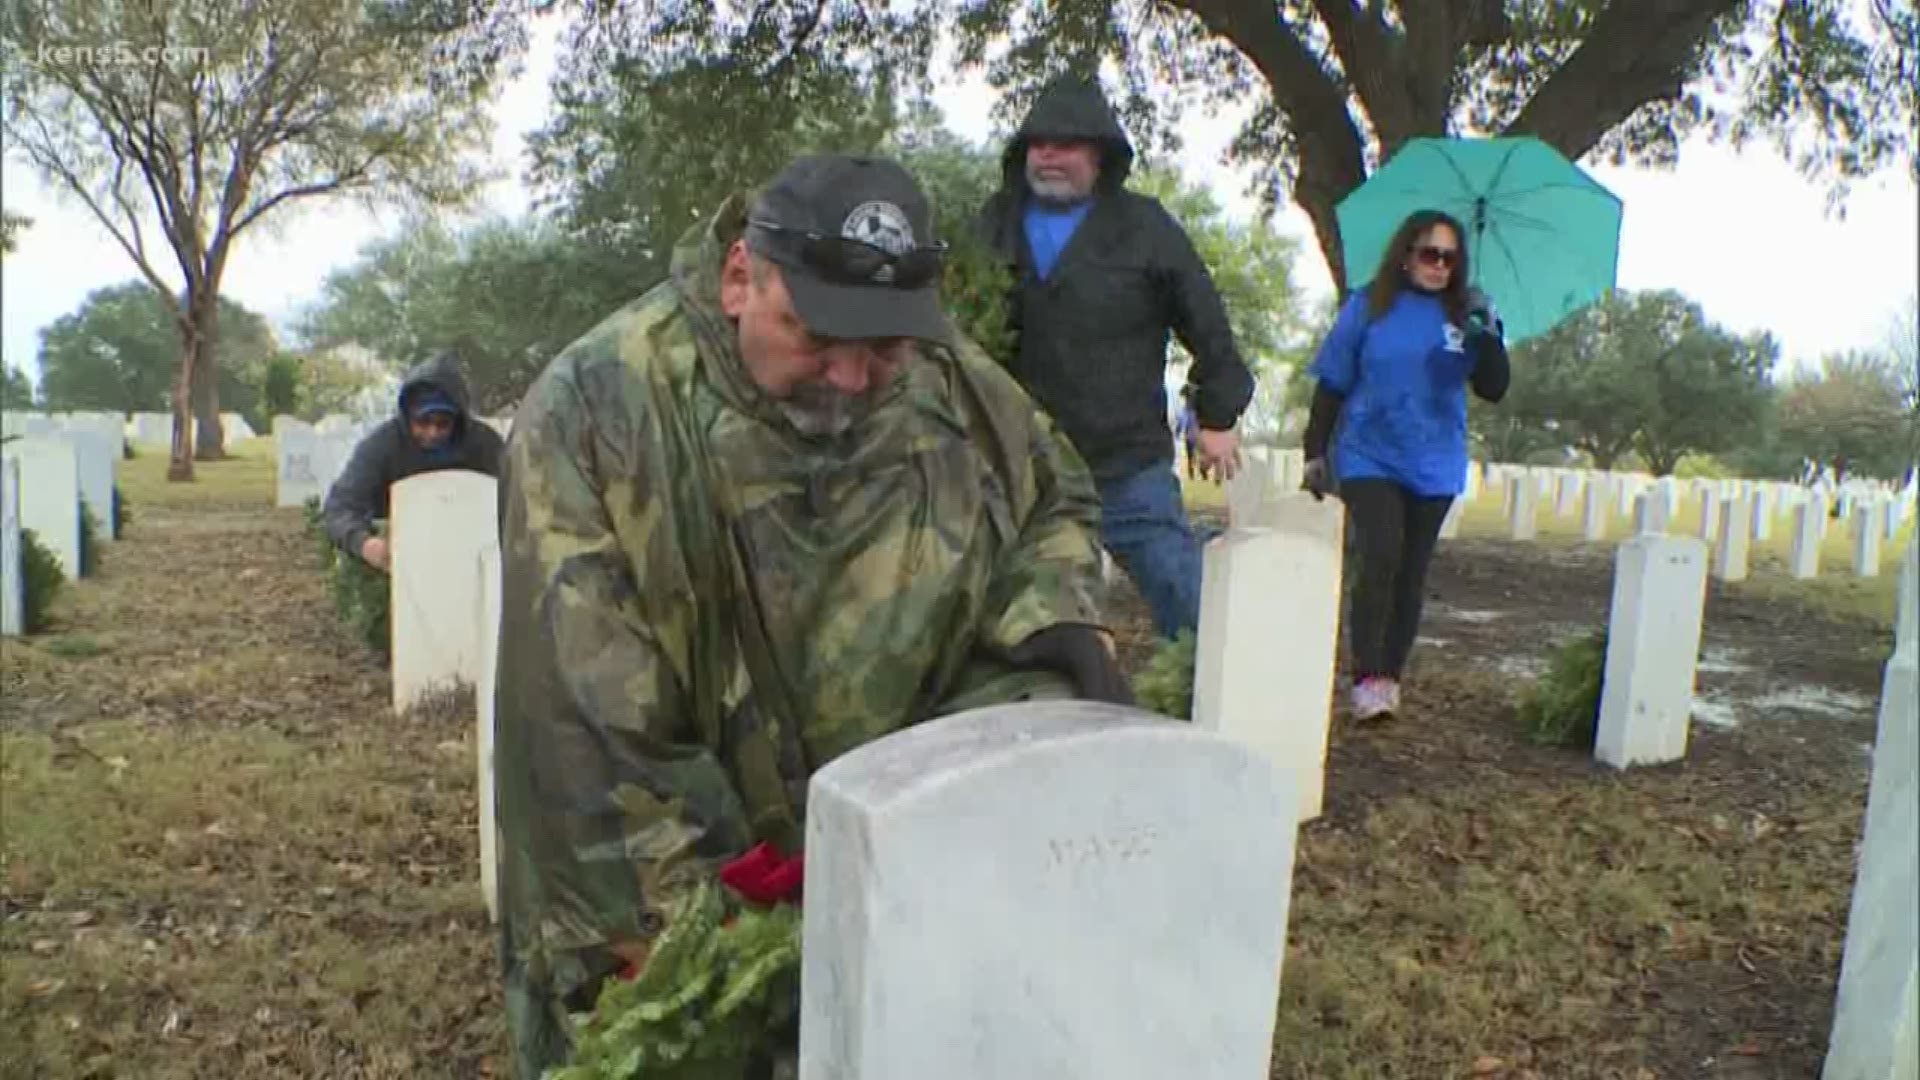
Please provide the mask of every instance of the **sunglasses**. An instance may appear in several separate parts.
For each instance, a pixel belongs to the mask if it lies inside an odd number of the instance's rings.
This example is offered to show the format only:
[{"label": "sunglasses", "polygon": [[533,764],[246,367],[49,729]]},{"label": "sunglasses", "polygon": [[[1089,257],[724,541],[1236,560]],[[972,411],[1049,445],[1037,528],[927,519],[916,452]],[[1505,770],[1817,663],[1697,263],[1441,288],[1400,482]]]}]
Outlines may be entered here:
[{"label": "sunglasses", "polygon": [[819,276],[842,284],[888,287],[903,290],[917,290],[941,278],[949,245],[941,240],[898,255],[863,241],[790,228],[771,221],[752,219],[747,224],[767,234],[779,251],[769,252],[778,261],[794,261]]},{"label": "sunglasses", "polygon": [[1414,249],[1414,255],[1421,263],[1441,268],[1451,268],[1458,264],[1459,258],[1459,250],[1452,248],[1444,248],[1425,244]]}]

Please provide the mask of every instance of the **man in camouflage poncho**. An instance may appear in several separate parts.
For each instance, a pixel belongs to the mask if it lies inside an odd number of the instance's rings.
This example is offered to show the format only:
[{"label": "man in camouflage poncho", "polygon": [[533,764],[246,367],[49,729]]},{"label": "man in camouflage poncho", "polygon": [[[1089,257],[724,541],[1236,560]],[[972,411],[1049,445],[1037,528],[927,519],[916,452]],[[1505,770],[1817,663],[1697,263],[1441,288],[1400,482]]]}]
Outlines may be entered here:
[{"label": "man in camouflage poncho", "polygon": [[978,706],[1049,696],[1131,701],[1098,618],[1097,495],[1083,463],[1013,380],[947,325],[937,302],[941,257],[924,194],[897,164],[822,156],[797,160],[752,204],[737,196],[675,252],[670,279],[573,343],[533,384],[516,417],[501,485],[503,584],[496,745],[503,959],[518,1076],[532,1080],[570,1054],[564,1014],[588,1009],[607,975],[644,960],[677,900],[756,843],[799,853],[808,776],[840,754],[920,721]]}]

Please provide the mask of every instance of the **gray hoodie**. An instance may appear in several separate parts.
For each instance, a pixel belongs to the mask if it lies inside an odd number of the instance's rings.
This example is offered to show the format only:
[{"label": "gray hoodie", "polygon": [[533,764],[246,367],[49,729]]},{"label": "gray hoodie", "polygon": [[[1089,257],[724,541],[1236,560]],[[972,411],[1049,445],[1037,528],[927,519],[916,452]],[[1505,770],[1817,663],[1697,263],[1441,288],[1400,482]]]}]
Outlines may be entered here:
[{"label": "gray hoodie", "polygon": [[[497,432],[472,416],[468,388],[453,356],[443,354],[413,368],[404,379],[398,396],[397,415],[378,426],[358,444],[345,468],[327,493],[323,510],[324,525],[331,540],[344,551],[357,557],[362,543],[373,533],[373,522],[389,516],[389,488],[394,483],[417,474],[457,468],[499,477],[504,444]],[[415,396],[429,389],[437,389],[452,399],[459,411],[453,431],[444,447],[429,454],[412,439],[407,418],[408,404]]]}]

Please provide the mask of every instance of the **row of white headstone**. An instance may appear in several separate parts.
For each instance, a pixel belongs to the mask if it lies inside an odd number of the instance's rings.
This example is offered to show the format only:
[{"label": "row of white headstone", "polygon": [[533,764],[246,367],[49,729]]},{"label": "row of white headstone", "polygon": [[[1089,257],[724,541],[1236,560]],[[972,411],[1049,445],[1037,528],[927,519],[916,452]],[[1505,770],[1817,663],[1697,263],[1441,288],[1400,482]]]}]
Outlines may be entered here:
[{"label": "row of white headstone", "polygon": [[298,507],[313,499],[324,501],[327,492],[344,468],[368,428],[355,424],[327,424],[325,428],[284,416],[275,418],[273,430],[276,462],[275,506],[282,508]]},{"label": "row of white headstone", "polygon": [[[310,499],[323,499],[360,442],[381,421],[358,421],[342,415],[330,415],[315,424],[284,416],[275,417],[273,430],[276,460],[276,508],[299,507]],[[511,419],[481,418],[504,437],[511,429]]]},{"label": "row of white headstone", "polygon": [[[939,720],[872,744],[823,769],[810,783],[803,990],[803,1077],[1040,1075],[1042,1070],[1122,1076],[1263,1076],[1278,993],[1296,828],[1321,810],[1340,595],[1342,522],[1337,502],[1276,493],[1240,510],[1240,523],[1208,548],[1192,725],[1086,704],[1012,707]],[[500,604],[494,480],[450,471],[403,480],[392,496],[394,707],[403,710],[436,687],[475,686],[483,895],[496,910],[492,782],[493,692]],[[1621,768],[1683,756],[1707,574],[1703,540],[1645,534],[1620,545],[1597,757]],[[1913,555],[1902,590],[1903,666],[1890,665],[1869,823],[1835,1036],[1835,1060],[1875,1060],[1898,1027],[1859,1003],[1911,993],[1913,946],[1893,911],[1912,911],[1913,814],[1878,809],[1912,793],[1912,707],[1900,714],[1901,677],[1912,702]],[[1831,1067],[1827,1080],[1893,1075]]]},{"label": "row of white headstone", "polygon": [[[1638,474],[1473,462],[1464,477],[1462,497],[1455,500],[1442,526],[1442,539],[1457,538],[1466,509],[1488,489],[1499,492],[1511,540],[1535,540],[1543,509],[1560,518],[1580,517],[1584,540],[1600,543],[1615,534],[1615,519],[1631,522],[1630,535],[1667,534],[1684,501],[1693,500],[1702,507],[1697,536],[1712,545],[1710,571],[1720,581],[1741,581],[1748,576],[1751,544],[1771,541],[1777,517],[1790,513],[1793,531],[1788,570],[1798,580],[1817,576],[1831,516],[1847,521],[1854,537],[1852,571],[1858,578],[1878,575],[1883,543],[1892,541],[1915,513],[1914,481],[1899,491],[1881,482],[1851,481],[1837,487],[1813,487],[1764,481],[1657,478]],[[1248,451],[1244,471],[1226,486],[1229,521],[1244,521],[1272,498],[1298,490],[1304,465],[1301,451],[1258,448]]]},{"label": "row of white headstone", "polygon": [[71,581],[82,576],[82,512],[90,509],[96,525],[93,536],[100,544],[118,539],[113,504],[117,460],[122,452],[118,429],[89,419],[69,417],[53,428],[39,427],[36,434],[8,438],[0,447],[0,482],[4,513],[0,518],[0,634],[11,636],[25,633],[25,549],[20,530],[27,529],[52,553],[63,575]]},{"label": "row of white headstone", "polygon": [[[7,434],[43,434],[61,429],[71,420],[78,419],[115,426],[119,429],[124,442],[138,445],[157,446],[170,445],[172,438],[172,414],[165,412],[136,412],[129,414],[110,412],[41,413],[9,410],[0,421],[0,427]],[[230,412],[220,415],[226,439],[232,441],[255,438],[257,434],[241,414]]]}]

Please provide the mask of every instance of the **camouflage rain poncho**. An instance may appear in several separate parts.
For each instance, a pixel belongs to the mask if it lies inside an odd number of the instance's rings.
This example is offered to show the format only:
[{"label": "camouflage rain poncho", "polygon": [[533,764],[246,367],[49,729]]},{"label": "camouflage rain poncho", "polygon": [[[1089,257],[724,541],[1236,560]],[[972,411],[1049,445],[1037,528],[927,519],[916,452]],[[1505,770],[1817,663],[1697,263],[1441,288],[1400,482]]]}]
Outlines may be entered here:
[{"label": "camouflage rain poncho", "polygon": [[863,423],[836,445],[804,439],[747,376],[718,301],[720,259],[744,225],[744,200],[736,199],[675,253],[671,280],[618,312],[559,355],[529,391],[516,417],[502,482],[503,618],[497,696],[496,777],[500,828],[502,942],[517,1066],[524,1080],[565,1059],[564,1011],[587,1008],[600,982],[619,966],[606,942],[654,939],[677,898],[759,840],[798,850],[808,776],[842,753],[919,721],[974,706],[1074,692],[1064,676],[1010,668],[1004,651],[1052,623],[1098,623],[1097,495],[1083,463],[1012,380],[971,344],[922,350]]}]

